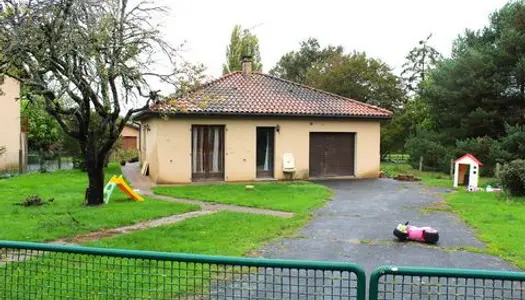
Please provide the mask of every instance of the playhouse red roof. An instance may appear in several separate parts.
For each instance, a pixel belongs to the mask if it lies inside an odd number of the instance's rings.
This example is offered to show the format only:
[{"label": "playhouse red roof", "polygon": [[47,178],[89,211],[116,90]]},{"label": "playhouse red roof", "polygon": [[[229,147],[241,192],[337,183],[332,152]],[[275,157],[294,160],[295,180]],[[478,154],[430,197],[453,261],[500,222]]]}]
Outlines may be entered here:
[{"label": "playhouse red roof", "polygon": [[478,164],[479,166],[483,166],[483,162],[482,164],[476,157],[471,154],[468,153],[461,157],[455,160],[455,162],[457,162],[465,158],[469,158]]}]

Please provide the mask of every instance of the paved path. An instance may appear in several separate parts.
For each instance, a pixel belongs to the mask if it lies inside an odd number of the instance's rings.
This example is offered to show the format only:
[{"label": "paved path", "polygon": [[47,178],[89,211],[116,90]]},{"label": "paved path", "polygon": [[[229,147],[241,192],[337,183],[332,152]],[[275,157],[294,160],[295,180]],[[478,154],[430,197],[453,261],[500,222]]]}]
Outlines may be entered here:
[{"label": "paved path", "polygon": [[273,216],[283,218],[292,218],[295,214],[287,212],[231,205],[213,203],[195,200],[173,198],[168,196],[158,195],[153,194],[152,190],[153,184],[148,177],[141,176],[138,163],[128,164],[122,168],[122,172],[131,185],[140,193],[159,200],[179,203],[200,205],[200,210],[177,215],[173,215],[141,222],[127,226],[101,230],[93,232],[48,242],[52,244],[71,245],[79,245],[88,242],[124,234],[135,231],[177,223],[187,219],[215,213],[221,211],[229,211]]},{"label": "paved path", "polygon": [[[458,250],[465,246],[484,249],[485,245],[474,237],[474,232],[470,229],[454,214],[443,212],[423,213],[421,208],[444,205],[438,195],[446,190],[427,189],[416,183],[397,182],[388,178],[378,180],[356,180],[319,182],[336,191],[334,199],[325,207],[315,212],[313,220],[300,232],[301,238],[290,238],[281,240],[262,249],[260,253],[268,258],[303,259],[356,262],[370,272],[380,265],[396,265],[507,270],[517,270],[514,266],[496,257]],[[406,243],[398,242],[393,238],[392,231],[397,224],[409,221],[415,225],[430,225],[439,229],[440,239],[438,246],[429,246],[412,242]]]},{"label": "paved path", "polygon": [[265,209],[232,205],[214,203],[196,200],[182,199],[175,198],[167,196],[161,195],[150,194],[149,196],[156,199],[161,200],[180,203],[191,204],[199,205],[202,211],[228,211],[246,213],[256,214],[261,215],[266,215],[284,218],[290,218],[294,216],[294,213]]},{"label": "paved path", "polygon": [[177,223],[187,219],[215,213],[214,211],[195,211],[178,215],[174,215],[142,222],[136,223],[132,225],[109,229],[106,229],[90,233],[75,236],[50,242],[51,244],[74,245],[79,245],[90,241],[94,241],[99,239],[112,237],[123,234],[129,233],[133,231],[142,230]]},{"label": "paved path", "polygon": [[274,216],[284,218],[290,218],[294,216],[294,213],[285,212],[273,210],[248,207],[216,203],[196,200],[182,199],[161,195],[156,195],[152,192],[152,188],[156,185],[149,180],[149,178],[141,175],[138,163],[129,163],[122,167],[122,172],[133,188],[138,190],[139,193],[157,199],[165,201],[189,204],[199,205],[202,211],[229,211]]}]

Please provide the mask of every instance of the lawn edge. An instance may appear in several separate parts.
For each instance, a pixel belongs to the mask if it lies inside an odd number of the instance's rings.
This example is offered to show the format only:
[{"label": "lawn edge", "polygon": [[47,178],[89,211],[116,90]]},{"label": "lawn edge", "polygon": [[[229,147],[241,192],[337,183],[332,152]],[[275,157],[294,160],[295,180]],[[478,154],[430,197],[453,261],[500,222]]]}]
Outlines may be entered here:
[{"label": "lawn edge", "polygon": [[[474,232],[475,238],[479,240],[485,244],[486,248],[483,252],[485,254],[500,258],[513,265],[518,269],[525,271],[525,262],[520,262],[519,258],[512,258],[498,251],[499,248],[489,239],[483,237],[483,233],[481,229],[465,219],[461,214],[458,209],[453,206],[449,201],[450,201],[447,196],[453,194],[443,194],[443,198],[446,203],[450,208],[450,212],[456,216]],[[468,248],[465,250],[471,252]],[[499,251],[505,251],[504,249]]]}]

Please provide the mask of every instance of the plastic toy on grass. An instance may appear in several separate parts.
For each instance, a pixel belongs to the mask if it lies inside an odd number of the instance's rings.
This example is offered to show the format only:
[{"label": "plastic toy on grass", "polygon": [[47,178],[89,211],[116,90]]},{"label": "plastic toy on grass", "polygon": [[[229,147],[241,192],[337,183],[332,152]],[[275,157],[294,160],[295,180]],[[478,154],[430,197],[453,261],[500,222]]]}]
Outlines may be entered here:
[{"label": "plastic toy on grass", "polygon": [[404,224],[400,224],[394,229],[393,233],[398,239],[402,241],[411,240],[420,242],[429,243],[433,244],[438,242],[439,238],[438,232],[435,228],[429,227],[419,227],[408,225],[409,221]]},{"label": "plastic toy on grass", "polygon": [[118,177],[114,176],[110,179],[104,190],[104,202],[105,204],[109,203],[112,193],[115,187],[117,187],[123,192],[129,196],[132,199],[136,201],[144,201],[143,197],[141,196],[132,189],[132,188],[123,180],[122,175]]}]

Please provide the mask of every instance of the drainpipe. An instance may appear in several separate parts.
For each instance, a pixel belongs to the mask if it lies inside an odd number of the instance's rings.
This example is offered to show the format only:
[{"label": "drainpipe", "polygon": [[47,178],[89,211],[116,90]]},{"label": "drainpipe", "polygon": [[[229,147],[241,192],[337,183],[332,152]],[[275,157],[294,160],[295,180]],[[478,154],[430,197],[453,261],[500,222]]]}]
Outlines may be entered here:
[{"label": "drainpipe", "polygon": [[138,146],[139,160],[139,164],[143,163],[142,162],[142,126],[140,122],[132,121],[132,124],[136,125],[139,127],[138,130],[139,134],[138,139]]}]

